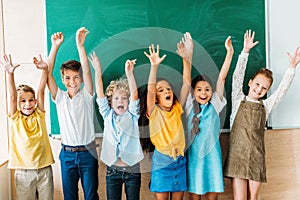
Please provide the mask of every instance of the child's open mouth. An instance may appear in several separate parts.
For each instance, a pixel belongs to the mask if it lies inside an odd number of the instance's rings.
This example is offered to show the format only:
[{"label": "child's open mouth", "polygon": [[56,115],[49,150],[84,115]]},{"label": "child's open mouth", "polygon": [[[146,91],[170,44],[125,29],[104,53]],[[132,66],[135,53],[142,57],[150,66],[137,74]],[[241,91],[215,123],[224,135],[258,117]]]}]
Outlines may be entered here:
[{"label": "child's open mouth", "polygon": [[124,106],[118,106],[118,108],[117,106],[118,110],[123,110],[124,108]]}]

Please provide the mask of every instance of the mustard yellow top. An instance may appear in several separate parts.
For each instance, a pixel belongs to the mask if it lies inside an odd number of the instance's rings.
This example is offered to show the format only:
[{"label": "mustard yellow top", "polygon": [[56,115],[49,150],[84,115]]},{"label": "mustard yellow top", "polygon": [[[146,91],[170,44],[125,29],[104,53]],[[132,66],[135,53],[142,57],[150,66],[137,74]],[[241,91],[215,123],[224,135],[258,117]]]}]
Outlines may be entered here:
[{"label": "mustard yellow top", "polygon": [[150,138],[157,151],[163,154],[168,155],[176,160],[176,157],[180,155],[184,156],[185,142],[184,130],[181,119],[181,114],[184,112],[179,102],[176,102],[172,107],[171,111],[165,111],[161,109],[156,105],[155,106],[150,116],[149,115],[149,120]]},{"label": "mustard yellow top", "polygon": [[13,169],[39,169],[50,165],[54,163],[54,160],[48,136],[46,127],[45,118],[45,113],[36,108],[34,112],[29,116],[23,115],[18,109],[13,115],[9,115],[10,123],[9,146],[9,157],[8,168]]}]

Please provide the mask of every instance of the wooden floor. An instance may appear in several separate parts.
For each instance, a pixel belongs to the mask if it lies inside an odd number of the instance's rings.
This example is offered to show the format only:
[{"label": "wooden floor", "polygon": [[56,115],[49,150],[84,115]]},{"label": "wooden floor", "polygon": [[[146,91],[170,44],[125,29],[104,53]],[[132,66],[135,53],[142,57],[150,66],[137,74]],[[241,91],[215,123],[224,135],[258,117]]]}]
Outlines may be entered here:
[{"label": "wooden floor", "polygon": [[[268,183],[262,185],[259,197],[259,200],[274,200],[291,199],[293,200],[300,199],[300,129],[294,129],[292,130],[270,130],[266,131],[266,139],[265,137],[266,145],[267,169],[267,177]],[[55,154],[56,162],[53,166],[54,174],[55,190],[54,194],[55,196],[55,200],[63,199],[61,185],[58,155],[60,146],[60,142],[56,140],[52,140],[53,150]],[[144,172],[142,175],[141,200],[150,200],[155,199],[153,194],[149,192],[148,186],[149,180],[149,171],[144,169],[150,166],[147,163],[143,165]],[[105,166],[100,162],[99,173],[99,187],[98,191],[101,199],[105,200]],[[229,179],[225,179],[225,192],[219,195],[219,200],[228,200],[232,199],[232,189]],[[228,134],[221,135],[221,141],[223,154],[227,154]],[[84,199],[82,193],[80,186],[80,199]],[[188,199],[187,195],[186,193],[184,199]]]}]

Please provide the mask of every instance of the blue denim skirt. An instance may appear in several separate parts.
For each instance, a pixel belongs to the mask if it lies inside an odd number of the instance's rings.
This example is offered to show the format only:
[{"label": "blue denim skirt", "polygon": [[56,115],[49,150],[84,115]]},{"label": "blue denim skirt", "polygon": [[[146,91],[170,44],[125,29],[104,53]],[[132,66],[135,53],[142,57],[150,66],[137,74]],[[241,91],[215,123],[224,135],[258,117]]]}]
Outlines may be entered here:
[{"label": "blue denim skirt", "polygon": [[182,156],[178,156],[175,160],[171,157],[167,155],[161,153],[154,149],[154,153],[152,159],[152,167],[150,183],[150,191],[153,192],[174,192],[185,191],[187,190],[186,171],[186,158]]}]

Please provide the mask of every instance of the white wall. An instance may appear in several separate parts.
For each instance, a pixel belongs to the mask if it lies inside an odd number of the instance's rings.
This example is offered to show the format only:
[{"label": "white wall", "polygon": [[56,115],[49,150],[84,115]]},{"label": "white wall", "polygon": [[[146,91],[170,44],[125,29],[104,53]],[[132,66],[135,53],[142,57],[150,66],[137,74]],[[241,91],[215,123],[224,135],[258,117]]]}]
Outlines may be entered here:
[{"label": "white wall", "polygon": [[[41,54],[44,58],[47,55],[46,38],[45,1],[35,0],[28,0],[24,1],[18,0],[0,0],[1,5],[0,8],[1,13],[0,20],[0,60],[3,61],[3,53],[12,54],[13,62],[21,64],[21,66],[15,70],[15,75],[16,85],[21,84],[27,84],[31,86],[35,89],[37,89],[41,72],[32,64],[32,58]],[[7,135],[6,112],[7,114],[6,105],[7,105],[5,79],[5,74],[4,69],[0,68],[0,125],[1,129],[0,134],[0,162],[4,161],[7,160]],[[11,199],[10,194],[10,184],[9,171],[6,164],[3,165],[0,163],[0,200],[6,200]],[[45,109],[49,111],[49,98],[46,97],[46,102]],[[49,121],[49,113],[47,113],[47,121]]]},{"label": "white wall", "polygon": [[[283,1],[279,0],[267,0],[268,6],[268,17],[267,21],[269,41],[269,68],[273,71],[275,80],[270,92],[273,92],[277,87],[288,66],[289,62],[287,52],[293,53],[295,51],[296,47],[300,45],[300,28],[299,24],[300,14],[299,10],[300,6],[300,0],[287,0]],[[298,68],[296,74],[296,75],[291,87],[287,94],[279,105],[272,112],[269,119],[270,123],[269,125],[275,128],[300,128],[300,73]]]}]

